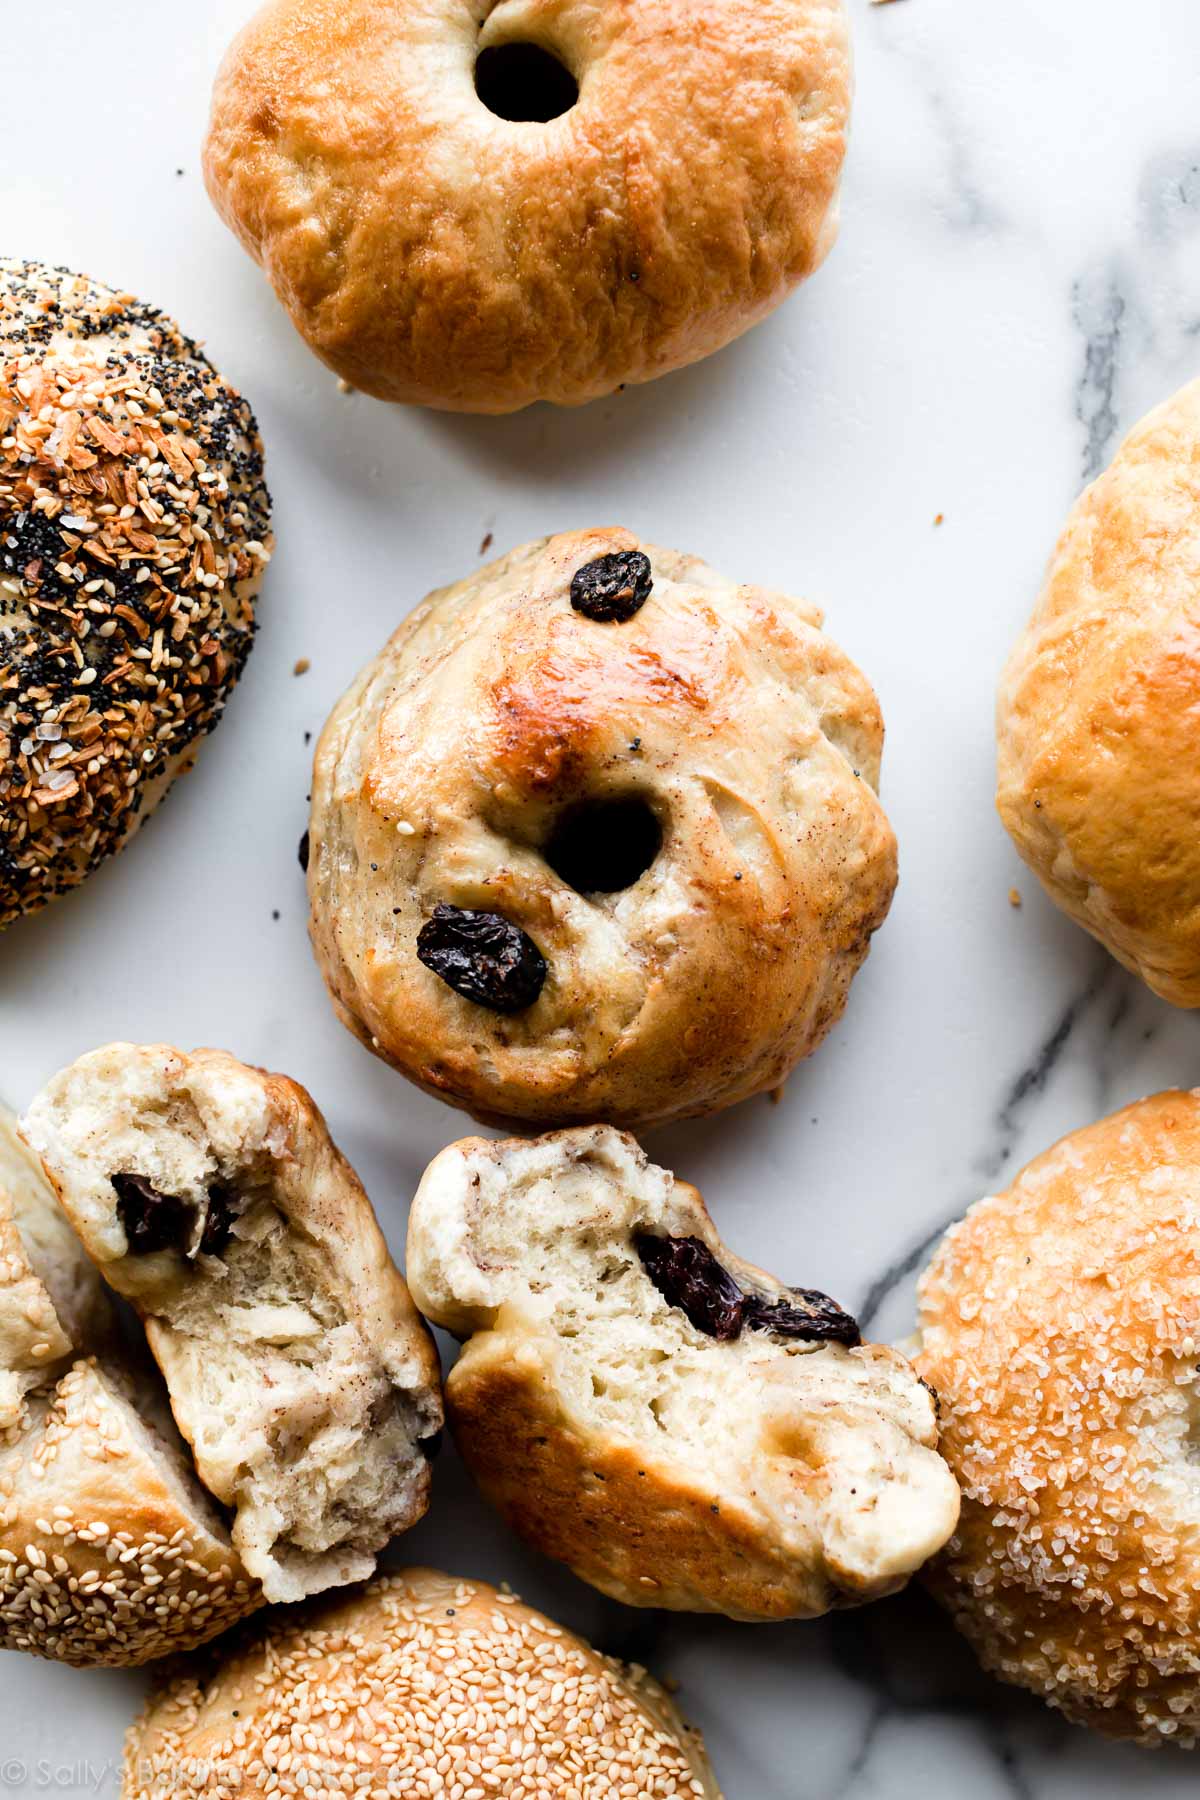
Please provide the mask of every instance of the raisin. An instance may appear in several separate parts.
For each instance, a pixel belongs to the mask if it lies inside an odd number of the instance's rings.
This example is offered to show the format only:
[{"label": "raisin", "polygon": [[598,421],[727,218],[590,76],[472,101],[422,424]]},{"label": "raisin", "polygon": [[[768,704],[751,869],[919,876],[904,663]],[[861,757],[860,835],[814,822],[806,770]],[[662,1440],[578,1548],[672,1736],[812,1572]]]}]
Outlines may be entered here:
[{"label": "raisin", "polygon": [[117,1212],[128,1242],[130,1252],[135,1255],[149,1254],[169,1248],[183,1249],[189,1236],[194,1211],[185,1200],[162,1192],[143,1176],[135,1173],[116,1173],[110,1179],[117,1196]]},{"label": "raisin", "polygon": [[[133,1173],[115,1173],[110,1179],[117,1196],[117,1211],[132,1255],[144,1255],[172,1248],[190,1254],[187,1248],[195,1227],[196,1209],[192,1202],[160,1191],[143,1176]],[[208,1208],[198,1250],[207,1255],[219,1255],[229,1241],[233,1222],[240,1209],[236,1190],[215,1182],[208,1190]]]},{"label": "raisin", "polygon": [[751,1294],[745,1298],[743,1316],[745,1324],[754,1329],[773,1332],[782,1336],[840,1343],[850,1348],[861,1343],[861,1335],[857,1322],[831,1299],[820,1291],[797,1288],[790,1290],[798,1304],[782,1299],[771,1299]]},{"label": "raisin", "polygon": [[239,1212],[238,1196],[235,1190],[223,1184],[215,1183],[208,1188],[208,1209],[198,1250],[205,1255],[219,1256],[229,1241],[233,1223]]},{"label": "raisin", "polygon": [[573,608],[595,622],[626,622],[634,616],[645,603],[652,589],[651,564],[641,551],[621,551],[602,556],[578,569],[571,580],[570,599]]},{"label": "raisin", "polygon": [[742,1326],[743,1298],[740,1288],[700,1238],[690,1236],[667,1238],[638,1233],[634,1243],[648,1277],[669,1304],[682,1310],[696,1329],[722,1341],[737,1339]]},{"label": "raisin", "polygon": [[306,830],[299,841],[298,852],[298,861],[303,871],[307,873],[310,854],[310,832]]},{"label": "raisin", "polygon": [[548,964],[535,943],[518,925],[496,913],[458,908],[446,903],[438,903],[417,936],[417,954],[420,962],[466,999],[501,1013],[515,1013],[532,1005],[539,996],[548,975]]}]

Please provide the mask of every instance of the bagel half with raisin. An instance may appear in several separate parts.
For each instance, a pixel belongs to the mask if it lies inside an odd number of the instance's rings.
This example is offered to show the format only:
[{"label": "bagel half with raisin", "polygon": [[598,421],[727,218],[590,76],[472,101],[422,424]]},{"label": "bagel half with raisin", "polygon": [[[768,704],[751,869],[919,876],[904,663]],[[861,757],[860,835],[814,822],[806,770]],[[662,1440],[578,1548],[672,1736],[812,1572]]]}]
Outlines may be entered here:
[{"label": "bagel half with raisin", "polygon": [[21,1128],[47,1169],[71,1224],[108,1283],[137,1309],[201,1480],[233,1512],[232,1541],[269,1600],[286,1601],[369,1576],[384,1544],[418,1520],[428,1505],[430,1453],[442,1420],[437,1357],[354,1172],[337,1150],[311,1097],[293,1081],[248,1067],[222,1051],[114,1044],[85,1056],[55,1077],[29,1107]]},{"label": "bagel half with raisin", "polygon": [[120,1344],[102,1282],[67,1225],[48,1184],[13,1133],[11,1119],[0,1107],[0,1646],[75,1665],[136,1666],[174,1651],[193,1649],[261,1605],[261,1591],[240,1562],[222,1516],[191,1470],[154,1374]]},{"label": "bagel half with raisin", "polygon": [[469,1138],[444,1150],[428,1167],[410,1213],[407,1261],[414,1297],[427,1317],[467,1341],[447,1383],[448,1413],[459,1449],[481,1489],[521,1537],[609,1595],[633,1605],[722,1613],[745,1619],[808,1617],[895,1591],[949,1537],[958,1515],[958,1488],[938,1453],[935,1398],[899,1354],[861,1341],[856,1323],[822,1293],[790,1289],[728,1252],[695,1190],[649,1162],[632,1139],[606,1126],[498,1143]]},{"label": "bagel half with raisin", "polygon": [[708,1112],[777,1086],[840,1017],[850,983],[889,907],[896,879],[896,841],[876,795],[883,733],[878,704],[864,676],[824,633],[817,608],[755,586],[732,584],[695,558],[641,544],[628,531],[572,532],[521,548],[419,605],[335,707],[317,747],[307,856],[312,944],[339,1016],[371,1048],[420,1085],[489,1122],[582,1123],[599,1119],[635,1128]]}]

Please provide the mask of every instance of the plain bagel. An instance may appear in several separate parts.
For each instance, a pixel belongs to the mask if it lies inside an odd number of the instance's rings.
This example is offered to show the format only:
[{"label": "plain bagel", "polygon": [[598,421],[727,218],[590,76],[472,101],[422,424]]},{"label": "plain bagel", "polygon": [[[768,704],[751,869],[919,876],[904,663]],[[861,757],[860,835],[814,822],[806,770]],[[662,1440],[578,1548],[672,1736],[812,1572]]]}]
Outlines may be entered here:
[{"label": "plain bagel", "polygon": [[1196,776],[1200,747],[1200,381],[1194,381],[1148,415],[1130,433],[1105,471],[1075,504],[1055,550],[1034,615],[1013,650],[999,690],[997,808],[1018,850],[1055,902],[1159,995],[1179,1007],[1200,1007],[1200,814]]},{"label": "plain bagel", "polygon": [[821,262],[833,239],[849,106],[848,52],[842,0],[603,0],[271,0],[232,45],[217,80],[204,162],[209,191],[221,215],[264,269],[308,345],[353,386],[383,398],[486,413],[510,412],[540,398],[571,405],[700,359],[756,323]]}]

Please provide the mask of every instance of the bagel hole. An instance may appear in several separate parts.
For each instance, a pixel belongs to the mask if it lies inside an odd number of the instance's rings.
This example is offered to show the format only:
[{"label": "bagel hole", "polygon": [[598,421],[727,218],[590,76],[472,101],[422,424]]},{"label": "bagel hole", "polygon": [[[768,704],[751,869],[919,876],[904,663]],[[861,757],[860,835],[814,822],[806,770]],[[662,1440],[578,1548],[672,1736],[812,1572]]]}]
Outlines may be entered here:
[{"label": "bagel hole", "polygon": [[662,826],[648,802],[639,795],[587,803],[570,810],[559,820],[542,852],[545,861],[566,884],[582,894],[619,892],[633,885],[653,863],[662,845]]},{"label": "bagel hole", "polygon": [[547,122],[569,111],[578,99],[578,85],[572,74],[554,54],[533,42],[513,42],[485,48],[478,55],[475,67],[475,88],[480,101],[494,115],[511,122]]}]

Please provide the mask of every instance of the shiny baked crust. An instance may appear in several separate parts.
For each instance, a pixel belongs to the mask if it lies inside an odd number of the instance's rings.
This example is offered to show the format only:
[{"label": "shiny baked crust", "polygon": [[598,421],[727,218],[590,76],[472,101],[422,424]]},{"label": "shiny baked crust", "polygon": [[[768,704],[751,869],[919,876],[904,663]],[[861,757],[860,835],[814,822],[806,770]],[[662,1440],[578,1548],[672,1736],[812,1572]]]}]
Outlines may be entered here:
[{"label": "shiny baked crust", "polygon": [[1200,1313],[1200,1093],[1165,1092],[1070,1135],[1030,1164],[1005,1193],[983,1200],[946,1235],[921,1283],[919,1369],[937,1387],[942,1403],[942,1447],[964,1490],[959,1529],[927,1578],[989,1670],[1042,1696],[1070,1718],[1114,1737],[1191,1745],[1200,1740],[1200,1480],[1196,1452]]},{"label": "shiny baked crust", "polygon": [[1200,1003],[1200,384],[1194,381],[1144,419],[1123,443],[1107,471],[1079,498],[1058,544],[1034,616],[1012,654],[1000,688],[998,810],[1019,851],[1057,903],[1162,997],[1181,1007]]},{"label": "shiny baked crust", "polygon": [[136,1666],[174,1651],[193,1649],[261,1604],[261,1594],[233,1551],[225,1524],[185,1463],[162,1397],[115,1338],[99,1278],[63,1220],[47,1182],[13,1136],[10,1117],[0,1107],[0,1646],[79,1666]]},{"label": "shiny baked crust", "polygon": [[668,1694],[642,1669],[618,1664],[503,1591],[421,1568],[374,1582],[355,1596],[276,1616],[227,1654],[199,1658],[154,1697],[127,1737],[122,1800],[209,1800],[219,1790],[245,1800],[332,1794],[585,1796],[591,1800],[722,1800],[699,1733],[684,1724]]},{"label": "shiny baked crust", "polygon": [[[888,910],[896,878],[896,842],[876,795],[883,731],[877,701],[865,678],[821,630],[819,609],[775,592],[729,583],[697,559],[647,545],[654,589],[627,623],[595,623],[570,605],[572,575],[597,557],[640,548],[628,531],[573,532],[526,546],[420,604],[334,708],[316,749],[308,874],[313,948],[340,1017],[367,1045],[423,1087],[487,1120],[565,1124],[602,1119],[635,1128],[710,1111],[778,1085],[841,1015],[850,981]],[[549,962],[550,975],[536,1003],[507,1017],[462,997],[417,960],[416,936],[437,903],[496,912],[521,925]],[[648,803],[663,830],[663,846],[640,880],[616,893],[576,893],[541,854],[558,822],[579,806],[633,796]]]},{"label": "shiny baked crust", "polygon": [[[288,1078],[249,1067],[223,1051],[114,1044],[87,1054],[51,1080],[29,1107],[21,1129],[40,1156],[71,1224],[108,1284],[136,1307],[203,1483],[233,1513],[232,1540],[244,1564],[272,1601],[288,1601],[369,1576],[385,1543],[424,1515],[430,1490],[429,1450],[442,1422],[439,1367],[431,1336],[418,1316],[358,1178],[335,1146],[310,1094]],[[115,1183],[131,1173],[187,1206],[186,1239],[155,1249],[131,1241]],[[213,1215],[214,1193],[228,1195],[228,1233],[208,1251],[201,1233]]]},{"label": "shiny baked crust", "polygon": [[[851,89],[842,0],[603,0],[272,0],[235,40],[218,75],[203,162],[210,195],[222,216],[263,267],[308,345],[352,385],[382,398],[485,413],[505,413],[540,399],[573,405],[706,356],[758,321],[821,262],[833,239]],[[555,52],[580,82],[578,104],[550,123],[515,123],[490,113],[474,90],[477,51],[525,41]]]},{"label": "shiny baked crust", "polygon": [[415,1299],[428,1318],[467,1341],[447,1383],[447,1411],[460,1453],[484,1494],[524,1540],[625,1604],[763,1619],[809,1617],[895,1592],[949,1537],[958,1515],[958,1489],[937,1451],[936,1402],[903,1358],[886,1347],[859,1343],[853,1321],[830,1305],[849,1342],[743,1326],[734,1338],[711,1336],[655,1286],[639,1258],[642,1239],[699,1239],[746,1294],[797,1308],[798,1294],[727,1250],[695,1189],[652,1164],[632,1139],[608,1127],[591,1127],[499,1143],[469,1138],[443,1151],[427,1169],[410,1212],[407,1265]]},{"label": "shiny baked crust", "polygon": [[82,275],[0,257],[0,928],[74,887],[133,836],[218,721],[253,641],[255,600],[272,541],[259,435],[251,410],[167,315]]}]

